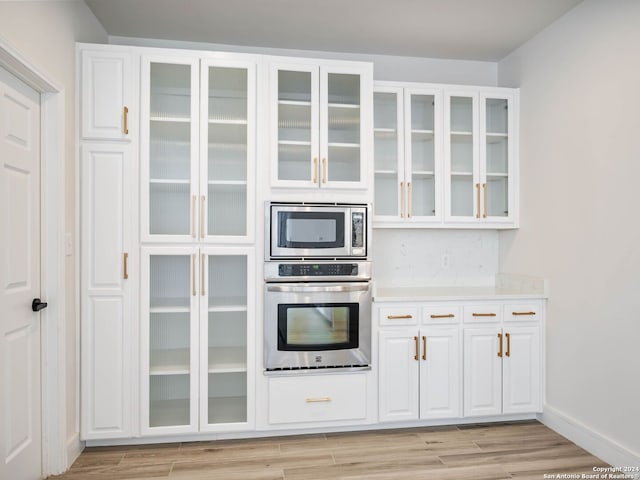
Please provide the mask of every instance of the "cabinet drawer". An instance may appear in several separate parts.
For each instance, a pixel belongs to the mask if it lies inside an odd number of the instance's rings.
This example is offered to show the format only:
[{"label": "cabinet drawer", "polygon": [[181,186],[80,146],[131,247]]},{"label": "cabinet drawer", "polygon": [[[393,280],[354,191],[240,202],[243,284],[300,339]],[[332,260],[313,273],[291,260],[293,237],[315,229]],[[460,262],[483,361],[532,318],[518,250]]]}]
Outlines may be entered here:
[{"label": "cabinet drawer", "polygon": [[505,321],[532,322],[536,322],[540,320],[541,316],[541,305],[537,302],[527,303],[505,304],[503,313]]},{"label": "cabinet drawer", "polygon": [[414,325],[418,323],[419,317],[419,311],[417,306],[396,306],[392,307],[381,307],[379,310],[379,325]]},{"label": "cabinet drawer", "polygon": [[469,305],[464,307],[464,323],[489,323],[500,322],[502,318],[502,305],[498,304],[479,304],[475,305]]},{"label": "cabinet drawer", "polygon": [[365,419],[367,414],[367,401],[366,374],[324,375],[319,373],[318,376],[270,378],[269,383],[269,424],[276,424],[318,422]]},{"label": "cabinet drawer", "polygon": [[459,323],[461,319],[461,310],[459,306],[437,305],[423,307],[422,314],[423,323],[428,324],[442,324]]}]

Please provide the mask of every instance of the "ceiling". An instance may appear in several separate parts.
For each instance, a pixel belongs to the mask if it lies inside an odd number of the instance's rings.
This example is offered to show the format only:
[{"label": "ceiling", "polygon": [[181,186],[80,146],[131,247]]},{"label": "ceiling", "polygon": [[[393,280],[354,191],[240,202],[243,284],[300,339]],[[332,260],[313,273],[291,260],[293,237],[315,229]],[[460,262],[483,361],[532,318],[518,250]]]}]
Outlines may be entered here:
[{"label": "ceiling", "polygon": [[498,61],[583,0],[84,0],[110,36],[136,37],[246,46],[340,52],[491,61]]}]

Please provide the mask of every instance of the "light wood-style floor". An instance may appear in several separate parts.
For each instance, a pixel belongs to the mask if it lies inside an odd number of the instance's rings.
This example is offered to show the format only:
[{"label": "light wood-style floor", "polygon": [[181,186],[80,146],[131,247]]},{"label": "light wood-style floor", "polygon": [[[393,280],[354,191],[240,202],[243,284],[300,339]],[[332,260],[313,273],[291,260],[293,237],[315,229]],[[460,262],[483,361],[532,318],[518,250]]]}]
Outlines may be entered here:
[{"label": "light wood-style floor", "polygon": [[606,464],[540,423],[531,422],[419,428],[235,440],[122,447],[105,447],[87,448],[66,474],[49,478],[64,480],[178,479],[183,480],[325,480],[500,480],[505,479],[542,480],[545,473],[593,473],[593,467]]}]

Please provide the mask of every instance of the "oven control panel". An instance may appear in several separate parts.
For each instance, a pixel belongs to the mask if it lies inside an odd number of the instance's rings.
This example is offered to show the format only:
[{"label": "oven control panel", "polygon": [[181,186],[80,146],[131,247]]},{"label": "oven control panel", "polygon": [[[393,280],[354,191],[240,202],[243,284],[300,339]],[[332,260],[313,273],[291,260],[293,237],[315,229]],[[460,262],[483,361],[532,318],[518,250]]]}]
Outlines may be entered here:
[{"label": "oven control panel", "polygon": [[281,263],[278,267],[278,276],[283,277],[312,277],[316,276],[320,277],[345,276],[358,276],[358,265],[351,263],[317,263],[293,264]]}]

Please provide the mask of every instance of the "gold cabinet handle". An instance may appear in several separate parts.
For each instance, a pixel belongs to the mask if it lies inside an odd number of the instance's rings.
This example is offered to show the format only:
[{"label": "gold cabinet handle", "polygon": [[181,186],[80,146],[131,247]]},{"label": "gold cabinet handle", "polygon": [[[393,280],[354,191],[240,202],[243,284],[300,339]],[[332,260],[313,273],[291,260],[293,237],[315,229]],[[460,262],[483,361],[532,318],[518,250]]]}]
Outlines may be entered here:
[{"label": "gold cabinet handle", "polygon": [[192,195],[191,214],[191,227],[192,237],[196,239],[196,230],[195,219],[196,199],[196,195]]},{"label": "gold cabinet handle", "polygon": [[315,157],[313,159],[313,182],[314,184],[318,183],[318,159],[319,158]]},{"label": "gold cabinet handle", "polygon": [[499,348],[498,357],[502,358],[503,356],[503,337],[502,333],[497,334],[497,335],[499,339]]},{"label": "gold cabinet handle", "polygon": [[408,212],[407,217],[411,219],[412,213],[412,186],[411,182],[407,182],[408,196]]},{"label": "gold cabinet handle", "polygon": [[412,315],[408,314],[404,315],[389,315],[388,314],[387,319],[393,320],[394,319],[409,319],[413,318]]},{"label": "gold cabinet handle", "polygon": [[201,197],[200,219],[200,235],[202,239],[204,239],[206,235],[206,231],[205,230],[206,227],[205,218],[206,198],[203,194]]},{"label": "gold cabinet handle", "polygon": [[126,252],[124,252],[123,255],[123,279],[127,279],[129,278],[128,271],[128,255],[130,255]]},{"label": "gold cabinet handle", "polygon": [[422,360],[426,361],[427,359],[427,349],[426,336],[422,336],[423,350]]},{"label": "gold cabinet handle", "polygon": [[319,397],[315,398],[311,397],[313,398],[306,398],[305,401],[307,403],[323,403],[330,402],[332,401],[331,397]]},{"label": "gold cabinet handle", "polygon": [[327,183],[327,160],[328,159],[324,158],[322,160],[322,183],[325,184]]},{"label": "gold cabinet handle", "polygon": [[481,206],[480,203],[480,184],[478,183],[474,186],[476,186],[477,194],[477,203],[476,218],[479,219],[480,217]]},{"label": "gold cabinet handle", "polygon": [[516,311],[512,312],[513,317],[514,316],[535,316],[536,314],[536,312],[535,311],[519,312],[515,312]]},{"label": "gold cabinet handle", "polygon": [[129,135],[128,124],[128,114],[129,110],[127,106],[123,106],[123,131],[125,135]]},{"label": "gold cabinet handle", "polygon": [[475,317],[495,317],[498,315],[495,313],[472,313],[472,316]]},{"label": "gold cabinet handle", "polygon": [[192,296],[196,296],[196,272],[195,274],[196,268],[196,254],[192,254]]},{"label": "gold cabinet handle", "polygon": [[206,295],[205,290],[205,274],[206,258],[206,254],[202,253],[204,254],[201,254],[201,264],[200,269],[201,267],[201,296],[205,296]]},{"label": "gold cabinet handle", "polygon": [[451,313],[449,314],[432,314],[431,313],[430,318],[434,319],[449,318],[454,318],[455,316],[456,315]]},{"label": "gold cabinet handle", "polygon": [[510,357],[510,333],[507,333],[505,334],[507,343],[507,347],[506,354],[505,352],[506,357]]},{"label": "gold cabinet handle", "polygon": [[484,209],[483,218],[487,218],[488,215],[487,210],[487,184],[485,183],[483,183],[482,188],[483,186],[484,198]]},{"label": "gold cabinet handle", "polygon": [[401,218],[404,218],[405,212],[405,205],[404,186],[404,182],[400,182],[401,196]]},{"label": "gold cabinet handle", "polygon": [[418,336],[414,336],[415,347],[415,351],[414,360],[418,361],[419,359],[419,338]]}]

